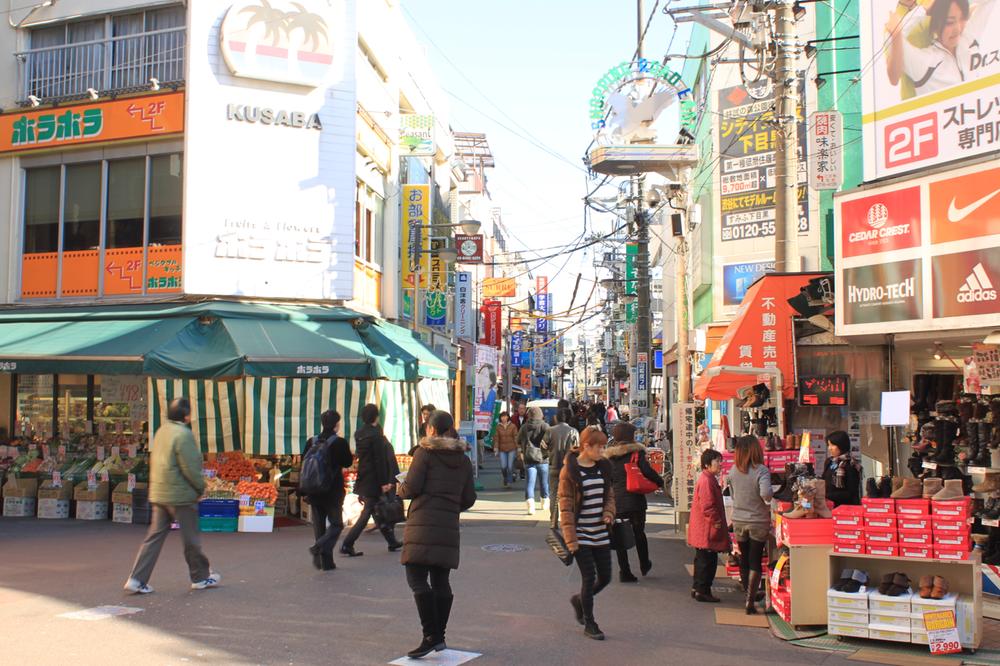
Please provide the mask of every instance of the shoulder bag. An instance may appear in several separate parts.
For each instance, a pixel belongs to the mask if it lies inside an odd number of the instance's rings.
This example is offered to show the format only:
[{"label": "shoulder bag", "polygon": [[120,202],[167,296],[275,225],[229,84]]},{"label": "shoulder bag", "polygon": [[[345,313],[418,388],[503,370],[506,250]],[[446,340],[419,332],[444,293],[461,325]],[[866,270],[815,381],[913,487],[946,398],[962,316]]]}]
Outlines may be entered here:
[{"label": "shoulder bag", "polygon": [[405,514],[403,504],[403,500],[393,492],[382,494],[372,511],[376,521],[384,525],[394,525],[405,521]]},{"label": "shoulder bag", "polygon": [[574,557],[573,553],[569,551],[568,547],[559,529],[551,527],[546,535],[546,541],[553,553],[564,565],[568,566],[572,564]]},{"label": "shoulder bag", "polygon": [[634,452],[629,461],[624,464],[626,475],[626,488],[627,492],[637,494],[648,494],[657,490],[659,486],[645,476],[640,468],[638,463],[639,457],[639,452]]}]

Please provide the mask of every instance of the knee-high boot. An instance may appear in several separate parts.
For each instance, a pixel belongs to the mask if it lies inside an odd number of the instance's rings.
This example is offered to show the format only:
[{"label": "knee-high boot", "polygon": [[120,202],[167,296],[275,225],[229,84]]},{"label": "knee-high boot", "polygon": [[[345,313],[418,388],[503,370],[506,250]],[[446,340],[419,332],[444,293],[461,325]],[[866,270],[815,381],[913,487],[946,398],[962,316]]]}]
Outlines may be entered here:
[{"label": "knee-high boot", "polygon": [[757,614],[756,604],[755,606],[757,592],[761,579],[761,572],[749,571],[748,583],[746,593],[745,606],[746,614],[750,615]]},{"label": "knee-high boot", "polygon": [[438,626],[438,632],[435,641],[434,650],[441,651],[447,648],[445,640],[445,635],[454,597],[452,594],[436,594],[435,598]]},{"label": "knee-high boot", "polygon": [[436,647],[443,642],[439,640],[439,624],[435,596],[432,591],[414,593],[414,597],[422,627],[422,641],[416,648],[407,653],[410,658],[420,658],[425,656],[435,649],[444,649],[443,644],[441,648]]}]

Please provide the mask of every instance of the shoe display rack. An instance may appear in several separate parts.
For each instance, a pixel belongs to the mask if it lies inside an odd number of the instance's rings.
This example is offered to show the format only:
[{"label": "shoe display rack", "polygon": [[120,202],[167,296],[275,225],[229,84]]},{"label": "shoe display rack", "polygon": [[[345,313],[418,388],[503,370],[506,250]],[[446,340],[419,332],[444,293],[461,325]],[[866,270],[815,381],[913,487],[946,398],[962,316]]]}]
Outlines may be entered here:
[{"label": "shoe display rack", "polygon": [[780,555],[776,563],[781,562],[783,567],[788,567],[789,574],[786,581],[782,576],[778,586],[772,586],[773,571],[768,574],[768,587],[772,606],[785,621],[794,627],[827,625],[827,600],[826,591],[829,586],[827,581],[826,570],[831,549],[830,544],[806,545],[793,545],[785,544],[787,548],[787,558],[782,562]]}]

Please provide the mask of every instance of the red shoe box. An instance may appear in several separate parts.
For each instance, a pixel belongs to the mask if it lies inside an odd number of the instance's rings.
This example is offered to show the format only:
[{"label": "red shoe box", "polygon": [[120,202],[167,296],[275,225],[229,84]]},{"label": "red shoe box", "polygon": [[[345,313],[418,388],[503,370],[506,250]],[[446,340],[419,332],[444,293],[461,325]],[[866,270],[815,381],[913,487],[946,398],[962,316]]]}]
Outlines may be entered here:
[{"label": "red shoe box", "polygon": [[777,506],[777,513],[783,514],[791,511],[794,506],[792,502],[788,502],[780,500],[776,500]]},{"label": "red shoe box", "polygon": [[921,530],[932,529],[932,517],[928,514],[924,515],[903,515],[897,517],[897,523],[898,529],[917,529]]},{"label": "red shoe box", "polygon": [[898,530],[899,536],[898,541],[901,547],[905,545],[910,546],[931,546],[934,542],[933,532],[929,529],[902,529]]},{"label": "red shoe box", "polygon": [[901,544],[899,548],[900,552],[900,556],[908,558],[927,559],[934,557],[934,548],[930,545],[921,546],[913,545],[905,545]]},{"label": "red shoe box", "polygon": [[832,512],[835,528],[862,528],[864,523],[863,519],[864,513],[864,507],[859,505],[842,505],[833,509]]},{"label": "red shoe box", "polygon": [[926,499],[900,499],[896,501],[896,513],[900,515],[920,515],[930,513],[930,500]]},{"label": "red shoe box", "polygon": [[791,622],[791,615],[790,610],[791,608],[790,593],[783,590],[772,590],[771,599],[771,604],[776,613],[787,622]]},{"label": "red shoe box", "polygon": [[894,514],[887,514],[883,515],[866,515],[864,519],[864,524],[866,529],[897,529],[897,516]]},{"label": "red shoe box", "polygon": [[866,517],[872,515],[883,515],[896,513],[895,506],[896,501],[892,499],[872,498],[862,498],[862,503]]},{"label": "red shoe box", "polygon": [[934,547],[934,557],[938,559],[957,560],[962,560],[969,559],[971,551],[966,549],[947,547]]},{"label": "red shoe box", "polygon": [[899,548],[897,542],[893,542],[889,543],[880,543],[878,544],[866,543],[866,554],[871,555],[895,557],[898,557],[899,553]]},{"label": "red shoe box", "polygon": [[833,519],[817,519],[802,518],[796,519],[782,518],[782,542],[790,546],[833,544]]},{"label": "red shoe box", "polygon": [[864,530],[860,528],[848,528],[838,527],[835,520],[833,531],[833,537],[834,543],[841,541],[854,542],[859,541],[863,543],[865,541]]},{"label": "red shoe box", "polygon": [[877,544],[894,544],[898,542],[896,529],[887,529],[869,528],[865,530],[865,540],[868,545]]},{"label": "red shoe box", "polygon": [[932,522],[933,530],[936,535],[938,532],[961,533],[968,533],[970,527],[966,519],[939,518],[933,517]]},{"label": "red shoe box", "polygon": [[936,532],[933,537],[933,545],[937,547],[950,549],[954,548],[968,551],[972,549],[972,544],[970,532]]},{"label": "red shoe box", "polygon": [[833,549],[835,553],[856,555],[861,554],[866,554],[866,547],[864,541],[846,541],[834,540]]},{"label": "red shoe box", "polygon": [[931,514],[935,517],[946,517],[958,519],[966,519],[971,516],[972,506],[972,497],[966,497],[958,500],[940,500],[931,502]]}]

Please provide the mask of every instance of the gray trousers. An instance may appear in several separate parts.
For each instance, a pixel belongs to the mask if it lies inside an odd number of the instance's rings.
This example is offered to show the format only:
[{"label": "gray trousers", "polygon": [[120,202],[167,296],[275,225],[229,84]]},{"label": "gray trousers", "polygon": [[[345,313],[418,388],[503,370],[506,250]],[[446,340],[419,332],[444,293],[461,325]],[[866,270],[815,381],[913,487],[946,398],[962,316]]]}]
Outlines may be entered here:
[{"label": "gray trousers", "polygon": [[198,509],[196,505],[186,505],[176,506],[153,504],[152,509],[151,523],[145,539],[138,552],[130,577],[144,584],[148,583],[166,538],[170,531],[171,523],[175,521],[179,523],[184,547],[184,555],[188,565],[191,582],[197,582],[207,579],[210,573],[210,565],[201,548]]},{"label": "gray trousers", "polygon": [[559,529],[559,524],[558,489],[559,471],[553,473],[550,471],[549,476],[550,499],[550,527],[553,529]]}]

